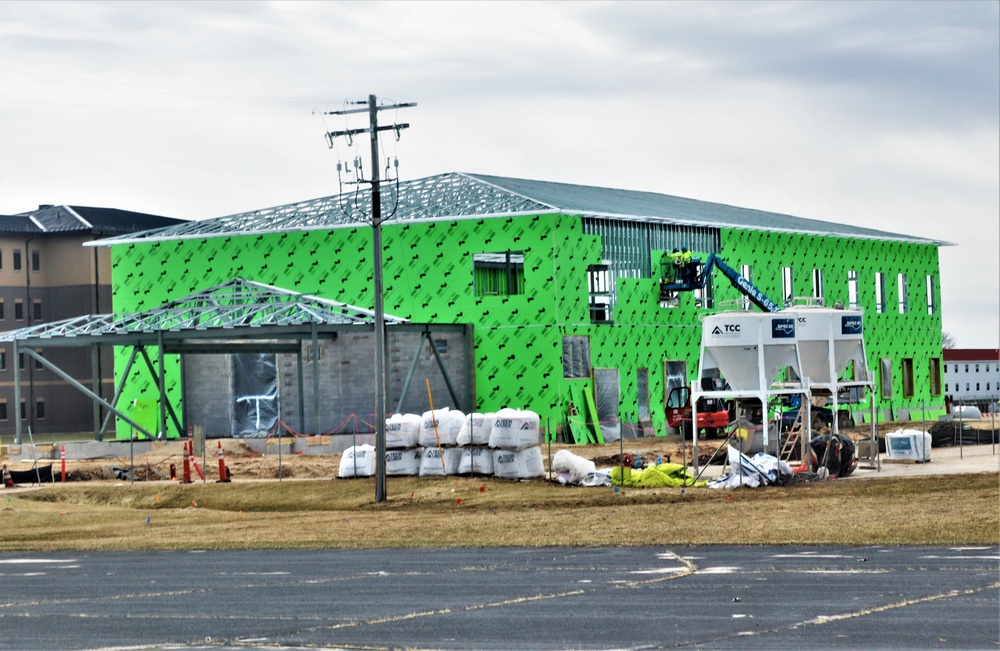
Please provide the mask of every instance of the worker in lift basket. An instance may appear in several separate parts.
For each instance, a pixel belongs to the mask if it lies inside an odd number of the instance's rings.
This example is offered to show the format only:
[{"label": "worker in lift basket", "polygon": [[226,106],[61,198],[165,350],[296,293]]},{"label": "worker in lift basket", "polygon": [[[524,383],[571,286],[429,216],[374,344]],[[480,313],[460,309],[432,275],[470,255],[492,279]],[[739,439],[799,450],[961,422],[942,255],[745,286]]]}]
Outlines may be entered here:
[{"label": "worker in lift basket", "polygon": [[682,247],[681,252],[681,273],[685,283],[690,284],[692,280],[691,276],[693,270],[692,259],[692,254],[686,247]]},{"label": "worker in lift basket", "polygon": [[683,256],[679,248],[674,248],[672,252],[669,255],[672,262],[672,271],[673,277],[670,282],[678,282],[682,277],[681,270],[682,272]]}]

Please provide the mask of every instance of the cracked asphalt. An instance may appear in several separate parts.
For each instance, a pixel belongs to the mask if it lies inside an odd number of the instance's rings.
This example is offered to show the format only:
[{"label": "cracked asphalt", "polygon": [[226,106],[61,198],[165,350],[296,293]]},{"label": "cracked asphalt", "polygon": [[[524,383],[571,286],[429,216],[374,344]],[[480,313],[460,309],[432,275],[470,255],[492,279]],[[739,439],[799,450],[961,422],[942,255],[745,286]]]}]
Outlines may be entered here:
[{"label": "cracked asphalt", "polygon": [[0,649],[474,649],[478,650],[651,649],[997,649],[1000,645],[1000,547],[761,547],[679,547],[500,549],[286,550],[216,552],[22,553],[0,555]]}]

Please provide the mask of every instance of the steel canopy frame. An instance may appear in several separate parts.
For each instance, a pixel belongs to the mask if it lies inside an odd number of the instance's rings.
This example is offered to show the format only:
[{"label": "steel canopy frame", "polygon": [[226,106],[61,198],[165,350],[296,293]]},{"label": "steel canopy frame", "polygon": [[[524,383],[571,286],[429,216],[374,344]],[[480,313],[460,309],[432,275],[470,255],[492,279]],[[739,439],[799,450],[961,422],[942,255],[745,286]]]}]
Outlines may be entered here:
[{"label": "steel canopy frame", "polygon": [[[0,333],[0,342],[12,343],[14,360],[23,351],[92,400],[95,412],[95,438],[101,440],[113,413],[149,439],[165,436],[167,415],[179,432],[185,431],[166,398],[164,386],[164,354],[224,354],[238,352],[297,352],[301,357],[301,345],[304,340],[333,339],[340,333],[362,330],[374,332],[374,316],[371,310],[243,279],[235,279],[143,312],[82,316]],[[102,398],[37,352],[36,348],[86,347],[97,349],[102,346],[127,346],[133,349],[110,402]],[[159,433],[149,432],[117,407],[125,382],[139,352],[156,384],[160,406]],[[458,324],[417,324],[387,314],[383,320],[395,330],[421,331],[420,347],[431,330],[471,333],[471,325]],[[20,405],[20,364],[14,364],[14,403]],[[158,349],[158,371],[146,349],[152,346]],[[15,421],[15,442],[21,442],[21,423],[19,417]],[[100,406],[109,411],[98,429]],[[451,384],[446,370],[438,357],[439,366],[450,388]],[[475,392],[470,381],[466,403]],[[318,410],[318,392],[314,391],[314,401]]]}]

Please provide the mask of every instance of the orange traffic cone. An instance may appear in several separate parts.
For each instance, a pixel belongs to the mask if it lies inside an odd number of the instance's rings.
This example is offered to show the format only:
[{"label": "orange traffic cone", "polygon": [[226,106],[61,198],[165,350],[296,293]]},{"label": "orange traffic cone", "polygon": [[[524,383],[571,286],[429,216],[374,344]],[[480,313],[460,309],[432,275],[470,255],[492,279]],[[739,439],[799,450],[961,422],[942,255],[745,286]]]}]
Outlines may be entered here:
[{"label": "orange traffic cone", "polygon": [[221,440],[218,443],[217,453],[219,470],[219,477],[218,482],[230,482],[227,466],[226,468],[224,457],[224,451],[221,444]]}]

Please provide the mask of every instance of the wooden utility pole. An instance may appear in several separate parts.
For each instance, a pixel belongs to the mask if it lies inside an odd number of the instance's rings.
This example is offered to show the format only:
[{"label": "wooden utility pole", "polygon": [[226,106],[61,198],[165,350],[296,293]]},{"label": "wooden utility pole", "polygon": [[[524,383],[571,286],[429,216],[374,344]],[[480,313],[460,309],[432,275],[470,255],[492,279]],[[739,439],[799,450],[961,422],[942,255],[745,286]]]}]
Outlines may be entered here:
[{"label": "wooden utility pole", "polygon": [[[361,108],[327,112],[328,116],[367,112],[369,116],[369,124],[367,128],[353,129],[326,133],[331,148],[336,137],[350,137],[365,133],[370,133],[371,151],[371,179],[367,182],[371,185],[372,213],[371,218],[373,246],[375,360],[376,389],[375,396],[376,460],[376,504],[386,500],[386,440],[385,436],[386,400],[385,328],[383,286],[381,228],[381,195],[380,191],[378,134],[382,131],[394,131],[398,134],[402,129],[409,128],[409,123],[378,126],[378,112],[384,110],[415,107],[417,103],[407,103],[378,106],[375,95],[369,95],[367,102],[361,101],[354,103],[368,106]],[[366,182],[362,178],[357,182]]]}]

